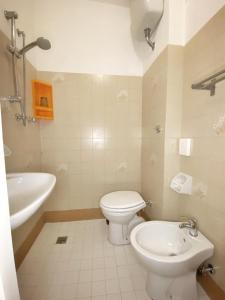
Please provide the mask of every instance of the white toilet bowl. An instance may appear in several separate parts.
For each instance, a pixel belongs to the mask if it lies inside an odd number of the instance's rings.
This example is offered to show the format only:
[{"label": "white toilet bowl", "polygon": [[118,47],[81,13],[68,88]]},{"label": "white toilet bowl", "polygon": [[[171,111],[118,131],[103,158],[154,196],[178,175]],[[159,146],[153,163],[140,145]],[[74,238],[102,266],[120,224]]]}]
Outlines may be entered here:
[{"label": "white toilet bowl", "polygon": [[129,242],[129,224],[133,219],[137,215],[135,214],[146,206],[145,202],[139,193],[132,191],[118,191],[107,194],[101,198],[100,202],[100,206],[102,210],[102,212],[105,217],[109,222],[109,228],[108,235],[109,241],[113,244],[117,245],[128,244]]}]

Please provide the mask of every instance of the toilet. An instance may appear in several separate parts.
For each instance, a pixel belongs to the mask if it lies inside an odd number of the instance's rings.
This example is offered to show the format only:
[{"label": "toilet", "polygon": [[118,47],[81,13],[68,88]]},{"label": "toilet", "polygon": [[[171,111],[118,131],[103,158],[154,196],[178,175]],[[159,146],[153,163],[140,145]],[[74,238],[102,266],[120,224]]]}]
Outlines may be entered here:
[{"label": "toilet", "polygon": [[132,228],[144,221],[144,219],[136,215],[140,210],[146,207],[146,203],[138,192],[132,191],[117,191],[105,195],[101,198],[100,203],[100,207],[105,218],[109,221],[108,234],[108,238],[111,243],[115,245],[122,245],[130,243],[129,234]]}]

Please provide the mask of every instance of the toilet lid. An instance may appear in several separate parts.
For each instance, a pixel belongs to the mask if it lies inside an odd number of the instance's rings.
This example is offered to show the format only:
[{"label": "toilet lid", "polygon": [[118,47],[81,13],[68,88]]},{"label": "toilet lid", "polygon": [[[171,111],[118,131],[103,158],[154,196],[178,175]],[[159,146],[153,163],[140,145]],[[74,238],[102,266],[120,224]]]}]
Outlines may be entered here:
[{"label": "toilet lid", "polygon": [[136,192],[132,191],[116,191],[118,192],[114,192],[107,194],[101,198],[101,202],[100,200],[101,205],[102,205],[108,208],[115,209],[124,209],[134,207],[139,205],[143,203],[144,201],[140,194]]}]

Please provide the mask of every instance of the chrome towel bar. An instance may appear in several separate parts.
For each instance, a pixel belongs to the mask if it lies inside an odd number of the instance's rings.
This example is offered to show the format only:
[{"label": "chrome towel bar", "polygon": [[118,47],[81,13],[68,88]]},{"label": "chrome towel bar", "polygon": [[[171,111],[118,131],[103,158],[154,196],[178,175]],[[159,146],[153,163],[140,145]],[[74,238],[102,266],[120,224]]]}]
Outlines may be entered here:
[{"label": "chrome towel bar", "polygon": [[214,96],[215,94],[216,84],[224,80],[225,80],[225,69],[222,70],[216,73],[197,83],[191,85],[192,89],[205,90],[209,90],[210,92],[210,96]]}]

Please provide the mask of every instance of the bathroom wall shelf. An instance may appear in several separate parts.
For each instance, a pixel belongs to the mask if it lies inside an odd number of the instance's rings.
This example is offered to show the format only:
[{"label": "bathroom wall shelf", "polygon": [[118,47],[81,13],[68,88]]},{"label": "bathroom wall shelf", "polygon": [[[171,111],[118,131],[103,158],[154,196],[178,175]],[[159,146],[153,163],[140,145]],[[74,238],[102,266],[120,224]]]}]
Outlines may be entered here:
[{"label": "bathroom wall shelf", "polygon": [[32,81],[33,102],[33,107],[34,117],[38,119],[49,120],[53,120],[54,118],[53,104],[52,89],[52,85],[49,84],[41,81],[35,80]]},{"label": "bathroom wall shelf", "polygon": [[225,69],[222,70],[216,73],[197,83],[193,84],[192,85],[192,89],[205,90],[209,90],[210,92],[210,96],[214,96],[215,95],[216,85],[218,83],[224,80],[225,80]]},{"label": "bathroom wall shelf", "polygon": [[36,111],[37,110],[40,110],[50,112],[54,111],[52,109],[52,108],[45,107],[41,106],[35,106]]}]

